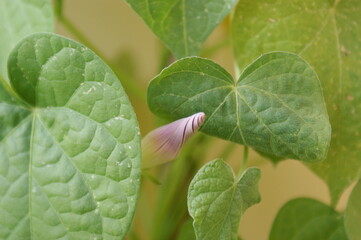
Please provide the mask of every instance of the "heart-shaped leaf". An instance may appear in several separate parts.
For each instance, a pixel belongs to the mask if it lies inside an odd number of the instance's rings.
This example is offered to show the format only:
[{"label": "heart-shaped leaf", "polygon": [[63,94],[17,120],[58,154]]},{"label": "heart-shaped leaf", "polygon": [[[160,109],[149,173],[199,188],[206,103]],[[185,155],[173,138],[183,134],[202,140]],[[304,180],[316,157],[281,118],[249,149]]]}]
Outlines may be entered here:
[{"label": "heart-shaped leaf", "polygon": [[236,59],[240,68],[244,67],[253,59],[261,54],[271,51],[289,51],[299,54],[314,67],[322,83],[333,134],[329,153],[327,159],[321,163],[308,166],[329,185],[333,204],[337,203],[338,198],[346,187],[357,179],[361,170],[361,79],[361,19],[360,15],[361,7],[361,1],[357,0],[281,0],[273,1],[265,0],[249,1],[240,1],[236,9],[233,22],[233,39]]},{"label": "heart-shaped leaf", "polygon": [[238,0],[170,0],[126,0],[131,6],[145,22],[149,27],[165,44],[177,58],[194,55],[197,55],[203,43],[214,29],[232,9]]},{"label": "heart-shaped leaf", "polygon": [[361,180],[359,180],[352,191],[351,195],[350,195],[345,213],[345,228],[348,236],[350,240],[359,240],[361,236],[361,204]]},{"label": "heart-shaped leaf", "polygon": [[287,202],[279,211],[273,224],[270,235],[270,240],[288,240],[292,239],[297,240],[314,239],[321,240],[347,240],[347,238],[343,224],[343,220],[340,216],[340,214],[335,211],[330,207],[314,199],[299,198]]},{"label": "heart-shaped leaf", "polygon": [[215,240],[226,239],[233,240],[237,239],[237,232],[239,225],[240,219],[245,210],[255,204],[260,202],[260,196],[258,190],[258,182],[260,178],[260,171],[256,168],[250,168],[245,171],[239,179],[235,179],[233,171],[229,165],[220,159],[217,159],[207,164],[200,169],[192,181],[189,188],[188,195],[188,207],[190,215],[194,220],[193,224],[195,231],[197,240]]},{"label": "heart-shaped leaf", "polygon": [[15,91],[24,100],[17,100],[1,87],[0,92],[0,180],[0,239],[120,239],[125,236],[132,219],[139,187],[140,169],[140,145],[139,130],[134,112],[122,87],[113,72],[103,61],[87,48],[68,39],[52,34],[41,33],[29,36],[20,42],[11,53],[8,64],[10,81]]},{"label": "heart-shaped leaf", "polygon": [[6,80],[8,80],[7,73],[7,67],[6,65],[9,53],[16,44],[19,41],[24,37],[30,34],[37,32],[53,31],[54,25],[52,5],[51,1],[47,0],[0,0],[0,71],[0,75]]},{"label": "heart-shaped leaf", "polygon": [[196,57],[186,58],[176,62],[161,72],[150,84],[148,90],[148,103],[150,108],[156,115],[173,120],[201,112],[206,113],[206,119],[201,129],[204,133],[242,144],[249,145],[259,151],[281,157],[285,157],[307,161],[315,161],[322,160],[326,155],[330,138],[330,127],[319,81],[316,74],[306,62],[296,55],[282,52],[274,52],[262,56],[246,68],[236,84],[232,78],[223,68],[209,60]]}]

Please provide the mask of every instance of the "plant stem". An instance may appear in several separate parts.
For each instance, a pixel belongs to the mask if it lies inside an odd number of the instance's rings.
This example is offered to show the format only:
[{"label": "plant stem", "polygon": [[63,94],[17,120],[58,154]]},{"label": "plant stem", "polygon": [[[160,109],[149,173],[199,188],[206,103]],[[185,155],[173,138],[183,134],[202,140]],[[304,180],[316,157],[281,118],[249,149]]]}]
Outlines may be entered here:
[{"label": "plant stem", "polygon": [[61,18],[62,16],[63,4],[63,0],[55,0],[54,3],[54,12],[56,17],[57,15],[57,18]]},{"label": "plant stem", "polygon": [[230,155],[232,153],[236,146],[236,144],[232,143],[228,143],[226,147],[225,147],[220,155],[220,157],[224,160],[226,160]]},{"label": "plant stem", "polygon": [[223,48],[230,45],[231,41],[228,37],[226,38],[212,46],[208,47],[201,51],[200,56],[205,57],[209,57],[211,56]]},{"label": "plant stem", "polygon": [[89,48],[93,51],[111,67],[116,75],[117,75],[118,79],[120,79],[122,84],[127,91],[128,93],[128,91],[133,95],[142,101],[146,101],[146,95],[144,91],[136,84],[135,83],[134,79],[130,78],[127,74],[123,72],[119,69],[114,67],[114,63],[113,65],[110,60],[107,59],[95,45],[91,43],[83,33],[67,18],[63,15],[58,15],[58,20],[69,30],[72,35]]},{"label": "plant stem", "polygon": [[173,62],[175,61],[175,59],[169,49],[165,47],[164,46],[162,43],[159,43],[160,48],[161,48],[160,52],[159,61],[159,72],[163,70],[164,68],[168,66]]},{"label": "plant stem", "polygon": [[86,36],[76,27],[75,26],[68,18],[63,15],[61,17],[60,15],[58,19],[60,23],[61,23],[69,30],[72,35],[89,48],[95,52],[98,56],[104,60],[106,60],[105,55],[104,57],[100,50],[98,50],[96,46],[89,41],[88,40]]},{"label": "plant stem", "polygon": [[244,146],[243,159],[237,176],[240,177],[246,168],[247,167],[248,157],[248,146]]},{"label": "plant stem", "polygon": [[11,92],[13,92],[12,88],[10,86],[5,80],[6,79],[3,79],[0,75],[0,83],[2,83],[2,84],[5,88],[7,90]]}]

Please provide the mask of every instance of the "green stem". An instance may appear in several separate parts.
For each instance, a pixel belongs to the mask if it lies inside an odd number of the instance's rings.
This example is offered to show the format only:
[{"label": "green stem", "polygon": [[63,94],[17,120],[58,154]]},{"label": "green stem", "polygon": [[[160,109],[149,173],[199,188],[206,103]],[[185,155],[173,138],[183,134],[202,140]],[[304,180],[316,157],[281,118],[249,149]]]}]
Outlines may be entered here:
[{"label": "green stem", "polygon": [[14,93],[14,91],[10,86],[10,84],[6,81],[5,80],[5,79],[0,76],[0,81],[6,90],[7,90],[12,93]]},{"label": "green stem", "polygon": [[237,145],[233,143],[229,143],[229,145],[228,143],[226,147],[225,147],[220,155],[220,157],[224,160],[226,160],[230,155],[232,153],[236,146]]},{"label": "green stem", "polygon": [[89,48],[97,55],[102,59],[112,68],[126,90],[128,92],[136,97],[140,100],[144,102],[146,101],[146,93],[136,84],[135,83],[136,81],[123,72],[117,68],[115,68],[111,61],[107,59],[95,45],[90,42],[87,38],[69,19],[62,15],[58,15],[58,18],[60,22],[61,23],[69,30],[72,35]]},{"label": "green stem", "polygon": [[59,22],[65,26],[69,31],[72,35],[89,48],[93,50],[99,57],[105,60],[107,59],[102,55],[101,51],[97,49],[97,47],[89,41],[88,40],[86,36],[71,22],[68,18],[62,15],[62,16],[58,18]]},{"label": "green stem", "polygon": [[165,46],[161,43],[159,43],[161,50],[160,49],[159,66],[159,72],[161,71],[175,60],[172,54],[168,48],[164,47]]},{"label": "green stem", "polygon": [[212,46],[206,48],[201,51],[200,56],[205,57],[209,57],[211,56],[223,48],[229,46],[231,43],[231,41],[228,37],[226,38]]},{"label": "green stem", "polygon": [[114,71],[114,72],[120,80],[126,91],[140,100],[144,103],[147,101],[146,96],[146,91],[143,91],[141,87],[137,85],[135,80],[117,68],[114,67],[113,64],[109,63],[108,64]]},{"label": "green stem", "polygon": [[246,168],[247,167],[248,157],[248,146],[244,146],[243,159],[241,165],[241,166],[238,173],[238,177],[240,177]]},{"label": "green stem", "polygon": [[57,18],[62,18],[63,4],[63,0],[55,0],[54,3],[54,11],[56,17],[57,15]]},{"label": "green stem", "polygon": [[[179,231],[180,225],[181,227],[187,214],[186,198],[189,184],[195,173],[201,160],[200,158],[204,156],[200,150],[207,149],[206,147],[209,142],[209,137],[203,134],[198,134],[193,137],[190,140],[183,149],[180,156],[172,165],[165,181],[159,194],[159,201],[157,206],[154,229],[151,239],[175,239],[175,234]],[[194,146],[198,146],[195,150]]]}]

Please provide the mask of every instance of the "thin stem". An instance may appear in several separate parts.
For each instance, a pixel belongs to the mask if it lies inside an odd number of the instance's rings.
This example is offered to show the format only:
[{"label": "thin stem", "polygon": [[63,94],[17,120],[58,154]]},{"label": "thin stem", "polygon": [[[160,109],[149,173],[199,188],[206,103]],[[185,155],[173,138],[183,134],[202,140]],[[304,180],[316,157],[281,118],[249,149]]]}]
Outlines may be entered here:
[{"label": "thin stem", "polygon": [[232,153],[236,146],[237,145],[233,143],[229,143],[229,145],[228,143],[226,147],[225,147],[220,155],[220,157],[224,160],[226,160],[230,155]]},{"label": "thin stem", "polygon": [[231,40],[227,37],[228,38],[224,39],[221,41],[212,46],[206,48],[201,51],[200,56],[205,57],[209,57],[211,56],[217,52],[225,47],[229,46],[231,44]]},{"label": "thin stem", "polygon": [[6,81],[5,80],[5,79],[0,76],[0,81],[6,90],[7,90],[12,93],[14,93],[13,89],[9,86],[11,85]]},{"label": "thin stem", "polygon": [[159,43],[160,48],[159,65],[159,72],[162,71],[162,70],[173,62],[175,61],[175,59],[172,54],[170,50],[167,48],[161,43]]},{"label": "thin stem", "polygon": [[128,93],[128,91],[133,95],[142,101],[146,101],[146,95],[144,91],[136,84],[135,83],[136,81],[123,72],[112,64],[111,61],[106,58],[97,47],[89,41],[85,35],[67,18],[63,15],[59,15],[58,18],[60,22],[61,23],[70,31],[72,35],[89,48],[93,51],[111,67],[114,71],[114,72],[121,81],[122,84],[127,91]]},{"label": "thin stem", "polygon": [[[183,223],[185,216],[187,216],[186,199],[189,184],[195,173],[198,168],[198,166],[204,156],[203,150],[211,138],[203,134],[197,134],[191,138],[182,151],[179,158],[173,163],[166,179],[159,194],[159,203],[157,207],[154,229],[151,239],[175,239],[175,235],[179,230]],[[193,147],[197,145],[197,148]]]},{"label": "thin stem", "polygon": [[60,18],[62,17],[63,5],[63,0],[55,0],[54,3],[54,12],[57,17]]},{"label": "thin stem", "polygon": [[83,33],[66,17],[63,14],[62,16],[58,18],[59,22],[65,26],[70,32],[72,35],[89,48],[93,50],[99,57],[105,60],[106,60],[105,55],[104,57],[100,50],[95,47],[95,45],[91,43]]},{"label": "thin stem", "polygon": [[243,155],[243,159],[241,165],[241,166],[238,173],[238,177],[240,177],[246,168],[247,167],[248,157],[248,146],[245,146],[244,149]]}]

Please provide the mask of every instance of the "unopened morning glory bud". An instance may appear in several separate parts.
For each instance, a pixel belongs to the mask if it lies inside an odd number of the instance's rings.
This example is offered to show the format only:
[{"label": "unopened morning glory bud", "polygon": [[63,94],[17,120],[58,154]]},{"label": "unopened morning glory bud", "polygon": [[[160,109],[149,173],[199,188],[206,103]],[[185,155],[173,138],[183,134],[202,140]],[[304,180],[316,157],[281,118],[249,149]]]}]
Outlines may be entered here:
[{"label": "unopened morning glory bud", "polygon": [[164,163],[173,159],[177,156],[185,142],[199,130],[205,120],[205,114],[202,112],[200,112],[185,118],[180,119],[166,125],[160,127],[152,131],[144,137],[142,144],[143,146],[143,155],[150,157],[149,161],[145,163],[145,167],[153,166]]}]

